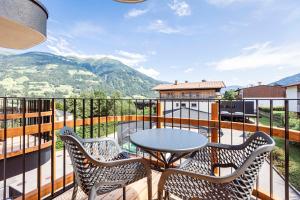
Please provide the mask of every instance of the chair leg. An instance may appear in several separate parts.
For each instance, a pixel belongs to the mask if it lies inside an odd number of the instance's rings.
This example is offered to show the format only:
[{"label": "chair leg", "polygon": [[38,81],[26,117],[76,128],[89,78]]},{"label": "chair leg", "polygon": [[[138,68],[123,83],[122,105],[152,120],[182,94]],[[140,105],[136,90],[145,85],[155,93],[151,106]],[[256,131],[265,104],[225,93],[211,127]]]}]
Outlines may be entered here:
[{"label": "chair leg", "polygon": [[97,198],[97,192],[96,194],[97,188],[96,190],[96,185],[94,185],[91,189],[88,196],[88,200],[95,200],[96,196]]},{"label": "chair leg", "polygon": [[123,187],[123,200],[126,200],[126,187]]},{"label": "chair leg", "polygon": [[165,191],[165,200],[169,200],[170,199],[170,195],[168,191]]},{"label": "chair leg", "polygon": [[72,195],[72,200],[75,200],[76,198],[77,193],[78,189],[78,185],[75,181],[74,186],[74,187]]},{"label": "chair leg", "polygon": [[163,191],[159,189],[158,188],[158,192],[157,195],[158,193],[158,198],[156,199],[160,200],[163,200]]},{"label": "chair leg", "polygon": [[152,176],[151,175],[147,177],[147,181],[148,191],[148,200],[151,200],[152,198]]}]

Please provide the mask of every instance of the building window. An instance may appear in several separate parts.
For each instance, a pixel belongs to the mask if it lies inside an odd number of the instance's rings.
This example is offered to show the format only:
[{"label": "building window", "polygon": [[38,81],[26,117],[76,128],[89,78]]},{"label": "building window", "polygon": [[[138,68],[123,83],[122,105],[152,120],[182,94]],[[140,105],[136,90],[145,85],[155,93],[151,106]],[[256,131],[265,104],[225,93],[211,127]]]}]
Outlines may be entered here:
[{"label": "building window", "polygon": [[186,107],[186,104],[185,103],[181,103],[181,107]]},{"label": "building window", "polygon": [[179,103],[176,103],[176,107],[179,107]]},{"label": "building window", "polygon": [[196,103],[192,103],[191,106],[193,107],[197,107],[197,104]]}]

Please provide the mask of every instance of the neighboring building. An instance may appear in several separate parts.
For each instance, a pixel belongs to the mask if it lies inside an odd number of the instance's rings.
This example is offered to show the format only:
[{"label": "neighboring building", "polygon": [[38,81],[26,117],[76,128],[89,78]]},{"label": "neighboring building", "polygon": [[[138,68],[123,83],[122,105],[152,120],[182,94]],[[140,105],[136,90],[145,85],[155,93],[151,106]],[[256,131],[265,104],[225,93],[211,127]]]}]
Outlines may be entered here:
[{"label": "neighboring building", "polygon": [[240,99],[249,98],[263,98],[267,99],[274,98],[285,98],[285,88],[282,86],[261,85],[260,85],[256,85],[258,86],[254,86],[246,88],[238,89],[238,96]]},{"label": "neighboring building", "polygon": [[225,87],[225,85],[223,81],[210,81],[202,80],[202,82],[194,82],[188,83],[190,82],[185,81],[185,83],[179,83],[176,80],[174,84],[162,84],[158,85],[152,89],[159,92],[160,98],[185,99],[206,99],[211,98],[209,99],[217,98],[221,96],[220,90]]},{"label": "neighboring building", "polygon": [[[300,99],[300,82],[296,83],[289,85],[286,86],[286,98],[291,99]],[[300,113],[300,101],[298,100],[292,100],[290,101],[289,102],[289,111],[296,112]]]},{"label": "neighboring building", "polygon": [[[260,99],[259,102],[259,106],[262,107],[269,107],[270,105],[270,100],[268,99],[282,99],[286,97],[286,88],[282,86],[277,85],[271,86],[273,85],[261,85],[259,82],[259,85],[245,88],[242,88],[237,90],[239,99],[247,99],[251,102],[251,99]],[[273,100],[273,106],[283,106],[285,101],[281,100]],[[255,100],[255,105],[253,106],[256,106],[256,102]]]},{"label": "neighboring building", "polygon": [[208,106],[214,101],[212,100],[221,97],[220,89],[225,88],[225,85],[223,81],[208,81],[202,80],[202,82],[192,82],[190,83],[186,81],[185,83],[179,83],[176,80],[174,84],[160,84],[153,88],[153,90],[158,91],[160,99],[166,99],[164,105],[165,106],[164,110],[166,111],[170,110],[174,110],[182,108],[189,108],[194,110],[198,110],[208,112]]}]

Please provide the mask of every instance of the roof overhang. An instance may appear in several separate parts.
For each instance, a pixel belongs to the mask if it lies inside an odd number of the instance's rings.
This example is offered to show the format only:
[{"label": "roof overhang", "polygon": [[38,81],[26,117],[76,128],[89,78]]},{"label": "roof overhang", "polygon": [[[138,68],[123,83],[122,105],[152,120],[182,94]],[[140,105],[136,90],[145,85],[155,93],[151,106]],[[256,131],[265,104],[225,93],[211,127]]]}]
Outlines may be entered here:
[{"label": "roof overhang", "polygon": [[0,47],[8,48],[13,49],[26,49],[34,46],[46,40],[46,30],[47,26],[48,12],[44,6],[40,2],[36,0],[0,0]]},{"label": "roof overhang", "polygon": [[300,86],[300,82],[298,82],[296,83],[290,84],[285,86],[285,88],[291,87]]},{"label": "roof overhang", "polygon": [[[169,84],[160,84],[152,88],[153,91],[169,91],[188,90],[213,90],[225,88],[226,86],[223,81],[211,81],[209,82],[195,82],[187,83]],[[200,86],[200,84],[210,84],[210,85],[203,86],[205,85]]]},{"label": "roof overhang", "polygon": [[168,89],[158,89],[152,88],[153,91],[175,91],[188,90],[186,91],[192,90],[190,91],[194,90],[192,91],[197,90],[212,90],[221,89],[225,87],[215,87],[213,88],[184,88]]}]

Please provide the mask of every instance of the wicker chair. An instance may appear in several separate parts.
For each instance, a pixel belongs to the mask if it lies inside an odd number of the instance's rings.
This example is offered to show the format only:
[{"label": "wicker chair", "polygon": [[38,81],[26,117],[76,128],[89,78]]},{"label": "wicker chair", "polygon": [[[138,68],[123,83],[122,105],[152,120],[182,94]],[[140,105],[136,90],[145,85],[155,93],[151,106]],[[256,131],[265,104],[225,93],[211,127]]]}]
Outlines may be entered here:
[{"label": "wicker chair", "polygon": [[118,188],[123,188],[123,200],[126,196],[125,191],[125,186],[130,184],[147,176],[148,192],[148,199],[152,199],[152,181],[151,170],[147,162],[141,158],[129,158],[128,153],[122,152],[120,148],[114,140],[109,138],[97,139],[83,139],[77,136],[72,129],[65,127],[61,130],[61,134],[60,136],[65,145],[65,146],[68,151],[74,169],[75,177],[75,182],[72,199],[75,199],[77,194],[78,186],[89,196],[89,199],[93,199],[97,196],[114,190]]},{"label": "wicker chair", "polygon": [[[251,196],[255,181],[262,165],[275,145],[273,139],[264,133],[260,132],[256,132],[244,143],[240,145],[209,144],[204,148],[194,153],[176,169],[167,169],[161,176],[158,187],[158,199],[161,200],[163,197],[163,190],[184,199],[207,199],[211,200],[220,199],[238,199],[249,200]],[[228,175],[220,176],[215,176],[214,174],[219,167],[222,168],[232,168],[235,170]]]}]

